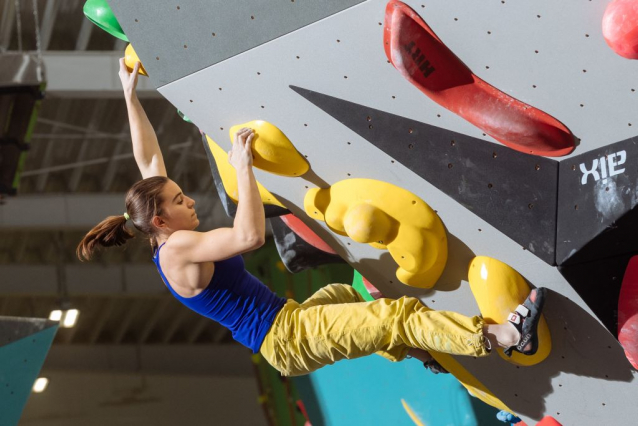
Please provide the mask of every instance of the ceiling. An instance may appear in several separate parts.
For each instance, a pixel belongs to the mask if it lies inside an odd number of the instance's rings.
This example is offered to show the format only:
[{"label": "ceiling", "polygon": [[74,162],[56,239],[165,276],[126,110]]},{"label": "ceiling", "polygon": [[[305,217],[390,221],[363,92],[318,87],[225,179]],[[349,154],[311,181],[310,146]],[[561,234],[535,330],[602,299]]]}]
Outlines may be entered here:
[{"label": "ceiling", "polygon": [[[125,101],[120,97],[59,97],[54,93],[48,93],[42,103],[16,199],[6,198],[0,202],[7,204],[22,197],[42,197],[42,214],[46,215],[46,197],[81,193],[122,194],[122,209],[126,190],[141,177],[133,160]],[[77,328],[58,331],[54,345],[119,344],[156,345],[213,344],[233,342],[228,333],[211,321],[203,319],[182,306],[165,292],[150,294],[119,293],[86,295],[68,294],[73,306],[80,309],[81,315]],[[188,193],[210,194],[211,200],[200,213],[201,217],[213,211],[217,201],[208,163],[197,128],[181,119],[172,105],[162,97],[140,97],[142,104],[156,130],[169,175]],[[43,54],[56,51],[79,56],[110,51],[123,52],[126,44],[101,30],[85,19],[82,11],[84,0],[36,0],[39,21],[40,44]],[[9,265],[30,268],[53,264],[61,271],[65,266],[80,264],[75,255],[75,247],[87,230],[76,226],[58,227],[25,226],[18,228],[0,228],[0,271]],[[19,12],[13,0],[0,0],[0,52],[35,51],[36,47],[33,1],[21,0]],[[58,282],[59,294],[7,294],[2,291],[2,281],[11,279],[9,275],[0,273],[0,316],[24,316],[45,317],[65,293],[64,277],[50,277]],[[125,250],[111,250],[98,256],[97,263],[112,265],[147,265],[151,263],[149,245],[142,240],[127,245]],[[229,223],[228,218],[220,217],[217,223]],[[82,70],[72,69],[69,73],[78,73]],[[104,217],[114,212],[104,210]]]}]

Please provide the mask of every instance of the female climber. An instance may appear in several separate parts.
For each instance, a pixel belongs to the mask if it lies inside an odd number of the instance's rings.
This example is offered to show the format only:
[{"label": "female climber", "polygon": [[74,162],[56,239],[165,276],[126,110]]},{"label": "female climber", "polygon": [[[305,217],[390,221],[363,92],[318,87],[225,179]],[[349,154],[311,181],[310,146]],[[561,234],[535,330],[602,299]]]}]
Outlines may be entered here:
[{"label": "female climber", "polygon": [[430,310],[416,298],[402,297],[396,300],[385,298],[367,302],[348,284],[328,284],[302,303],[278,297],[245,269],[241,254],[259,248],[265,240],[265,214],[252,169],[253,155],[250,147],[255,133],[245,127],[236,133],[229,159],[237,174],[239,199],[233,226],[205,232],[195,231],[199,223],[194,202],[168,177],[155,133],[136,95],[139,62],[130,74],[121,59],[119,74],[125,94],[135,159],[143,179],[132,186],[126,196],[124,214],[107,218],[91,230],[78,245],[77,256],[88,261],[99,247],[120,246],[135,235],[127,227],[128,221],[150,240],[153,260],[165,285],[175,298],[191,309],[218,322],[230,330],[234,339],[256,353],[260,352],[269,363],[283,374],[289,376],[302,375],[342,359],[350,359],[377,353],[392,361],[399,361],[409,356],[417,358],[435,369],[437,365],[427,351],[474,356],[487,356],[494,345],[529,355],[536,353],[538,343],[536,331],[545,297],[545,289],[535,288],[504,324],[486,324],[480,316],[468,317],[452,312]]}]

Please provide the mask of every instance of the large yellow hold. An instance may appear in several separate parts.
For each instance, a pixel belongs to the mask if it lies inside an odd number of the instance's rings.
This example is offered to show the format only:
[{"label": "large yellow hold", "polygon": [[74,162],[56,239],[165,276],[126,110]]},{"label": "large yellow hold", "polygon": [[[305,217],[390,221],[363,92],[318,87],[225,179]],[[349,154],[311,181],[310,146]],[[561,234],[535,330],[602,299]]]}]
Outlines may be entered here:
[{"label": "large yellow hold", "polygon": [[414,287],[431,288],[439,278],[447,262],[447,236],[441,220],[427,204],[414,194],[402,188],[385,182],[368,179],[349,179],[335,183],[332,187],[325,189],[310,189],[305,196],[304,207],[307,214],[314,219],[325,221],[329,228],[338,234],[345,235],[360,243],[367,243],[379,249],[387,249],[399,266],[396,275],[400,282]]},{"label": "large yellow hold", "polygon": [[[508,315],[515,310],[518,305],[523,303],[531,291],[530,287],[521,275],[508,265],[498,260],[484,256],[476,256],[470,264],[468,275],[469,283],[482,315],[486,322],[495,324],[507,322]],[[513,351],[511,359],[505,355],[502,348],[497,349],[499,355],[509,362],[522,366],[529,366],[537,364],[546,359],[551,350],[551,337],[545,319],[542,315],[538,325],[539,346],[536,354],[529,356]]]},{"label": "large yellow hold", "polygon": [[281,130],[272,124],[268,122],[260,120],[257,120],[234,126],[229,131],[231,140],[234,144],[235,133],[241,128],[246,127],[253,129],[255,133],[252,144],[253,148],[254,166],[258,168],[271,173],[290,177],[301,176],[309,170],[309,165],[306,159],[299,153],[291,142]]},{"label": "large yellow hold", "polygon": [[[207,142],[216,164],[226,192],[231,199],[236,203],[238,203],[238,187],[236,175],[236,171],[228,161],[228,154],[207,135],[206,136]],[[257,183],[259,192],[263,203],[266,204],[275,205],[285,209],[286,207],[282,204],[262,185],[258,181]]]}]

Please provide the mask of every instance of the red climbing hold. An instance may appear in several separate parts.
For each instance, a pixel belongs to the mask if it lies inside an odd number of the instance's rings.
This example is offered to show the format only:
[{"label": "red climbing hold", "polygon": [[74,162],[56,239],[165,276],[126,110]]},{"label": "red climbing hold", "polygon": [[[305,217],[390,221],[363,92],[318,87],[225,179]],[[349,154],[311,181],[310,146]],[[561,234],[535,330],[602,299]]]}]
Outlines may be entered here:
[{"label": "red climbing hold", "polygon": [[632,59],[638,59],[638,0],[615,0],[608,5],[604,14],[602,24],[603,35],[608,45],[619,55],[625,58]]},{"label": "red climbing hold", "polygon": [[524,153],[547,156],[562,156],[568,154],[575,148],[575,138],[569,129],[555,118],[540,110],[515,99],[492,86],[475,75],[436,35],[415,11],[401,1],[391,0],[386,6],[384,37],[384,46],[387,57],[398,71],[422,92],[437,103],[465,119],[508,147]]},{"label": "red climbing hold", "polygon": [[[546,416],[542,419],[535,425],[538,426],[562,426],[562,424],[555,420],[552,416]],[[516,423],[513,425],[518,426],[527,426],[526,422],[521,421],[521,422]]]},{"label": "red climbing hold", "polygon": [[292,214],[287,214],[280,217],[285,224],[296,234],[307,243],[316,248],[330,254],[338,254],[303,222],[298,218]]},{"label": "red climbing hold", "polygon": [[621,287],[618,304],[618,337],[619,341],[623,347],[627,358],[634,368],[638,369],[638,256],[635,256],[630,259],[626,268]]}]

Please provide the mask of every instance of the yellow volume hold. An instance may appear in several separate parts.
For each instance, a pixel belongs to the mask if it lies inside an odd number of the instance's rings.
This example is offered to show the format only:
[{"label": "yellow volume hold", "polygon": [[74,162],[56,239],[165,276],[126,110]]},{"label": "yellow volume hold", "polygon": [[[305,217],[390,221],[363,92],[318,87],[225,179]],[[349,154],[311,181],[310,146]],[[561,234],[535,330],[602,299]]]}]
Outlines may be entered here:
[{"label": "yellow volume hold", "polygon": [[132,44],[129,43],[125,50],[125,63],[129,71],[132,72],[137,62],[140,62],[140,67],[138,73],[145,76],[149,76],[148,75],[138,56],[133,48]]},{"label": "yellow volume hold", "polygon": [[[506,323],[509,314],[515,310],[517,306],[525,301],[531,290],[524,278],[510,266],[498,260],[485,256],[477,256],[470,263],[468,275],[469,284],[483,318],[489,323]],[[551,350],[551,336],[545,319],[542,315],[538,325],[539,346],[536,354],[527,356],[514,351],[511,358],[505,355],[502,348],[497,349],[500,356],[511,363],[522,366],[529,366],[537,364],[546,359]]]},{"label": "yellow volume hold", "polygon": [[[236,171],[228,161],[228,154],[207,135],[206,136],[209,148],[213,156],[223,183],[224,188],[229,197],[236,203],[238,203],[238,188],[236,175]],[[259,192],[263,203],[266,204],[275,205],[285,209],[286,207],[282,204],[262,185],[258,181],[257,183]]]},{"label": "yellow volume hold", "polygon": [[440,365],[457,379],[468,391],[471,395],[479,399],[487,404],[500,410],[504,410],[510,413],[515,412],[507,406],[484,385],[457,361],[451,355],[432,351],[433,352],[429,352],[432,356]]},{"label": "yellow volume hold", "polygon": [[253,129],[255,133],[252,144],[253,148],[254,162],[254,166],[260,169],[274,174],[292,177],[301,176],[309,170],[309,165],[307,161],[296,149],[292,143],[281,130],[274,125],[268,122],[260,120],[255,120],[246,123],[234,126],[229,131],[232,144],[234,141],[235,134],[240,128],[247,127]]},{"label": "yellow volume hold", "polygon": [[367,243],[378,249],[387,249],[399,266],[396,275],[400,282],[414,287],[431,288],[439,278],[447,262],[447,236],[443,225],[437,214],[422,200],[414,194],[400,187],[381,181],[369,179],[348,179],[336,183],[327,189],[311,188],[305,196],[304,207],[307,214],[314,219],[325,221],[329,228],[336,233],[347,236],[360,243]]}]

